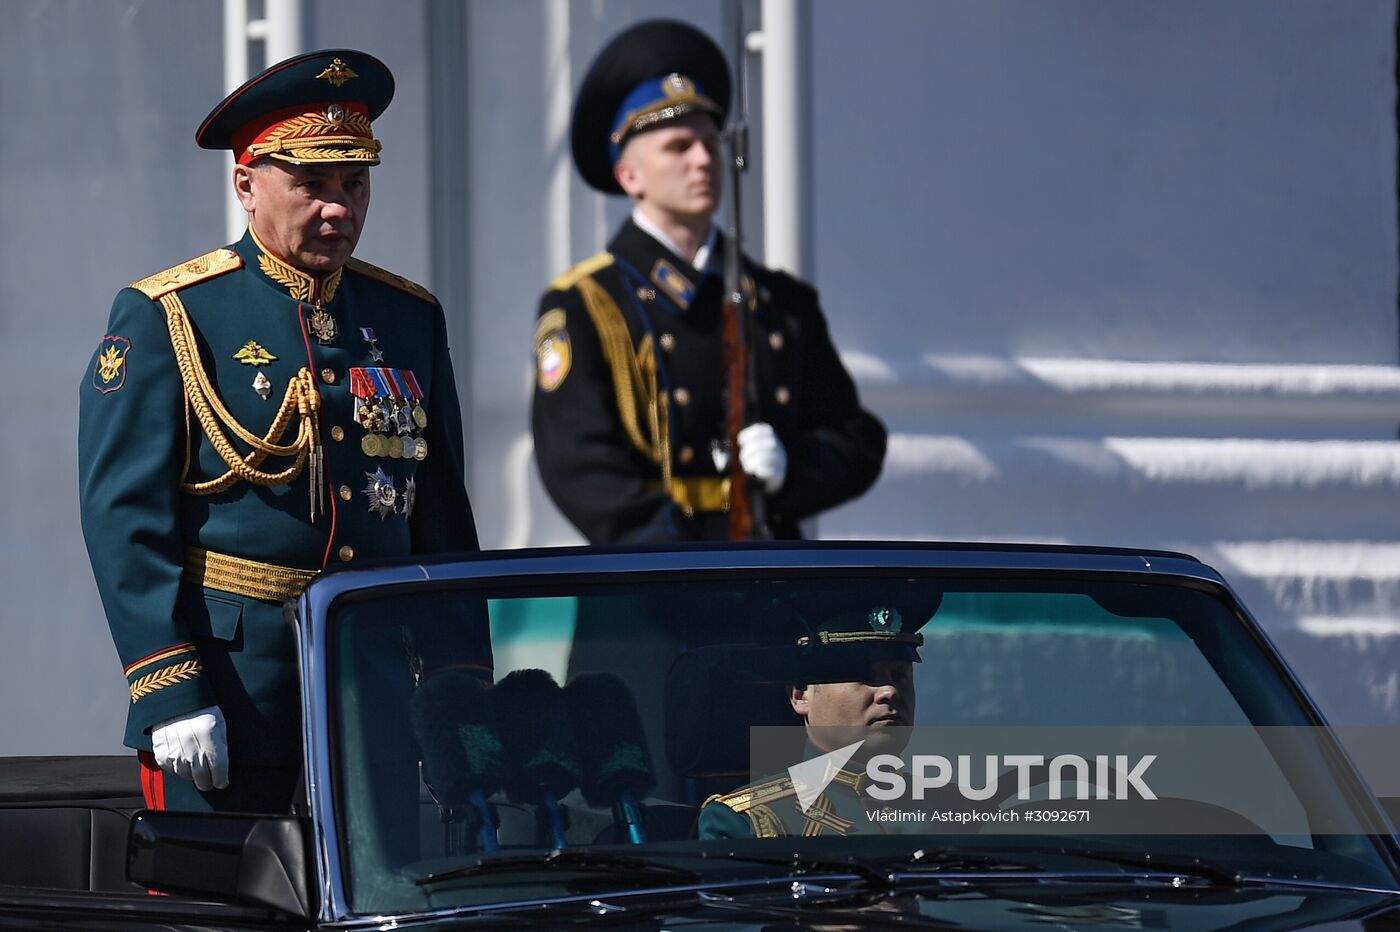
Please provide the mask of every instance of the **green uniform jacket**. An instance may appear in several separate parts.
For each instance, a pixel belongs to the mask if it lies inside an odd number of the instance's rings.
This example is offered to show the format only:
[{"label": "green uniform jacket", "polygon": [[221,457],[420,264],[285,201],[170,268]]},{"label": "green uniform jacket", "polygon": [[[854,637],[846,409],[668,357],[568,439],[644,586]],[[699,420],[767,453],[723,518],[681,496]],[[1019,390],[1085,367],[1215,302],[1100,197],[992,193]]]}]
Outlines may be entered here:
[{"label": "green uniform jacket", "polygon": [[698,823],[698,837],[703,839],[759,837],[814,837],[824,835],[877,834],[891,833],[887,824],[870,818],[881,806],[862,792],[864,774],[842,770],[804,813],[801,807],[791,779],[784,776],[752,784],[728,794],[712,796],[702,807]]},{"label": "green uniform jacket", "polygon": [[[478,541],[465,487],[462,427],[442,309],[430,293],[406,280],[354,259],[337,274],[315,279],[265,256],[249,232],[239,243],[150,277],[117,294],[106,333],[81,387],[79,438],[80,499],[84,535],[110,628],[131,692],[125,743],[149,750],[153,725],[214,704],[225,712],[231,761],[286,766],[300,761],[300,717],[293,633],[276,601],[191,585],[186,569],[188,547],[307,571],[422,553],[476,550]],[[287,481],[264,486],[241,480],[214,494],[192,494],[181,486],[218,478],[229,469],[190,410],[160,296],[175,293],[187,311],[210,394],[247,431],[264,438],[292,380],[306,368],[319,394],[318,432],[325,460],[323,512],[312,517],[309,468]],[[361,444],[367,432],[354,417],[351,369],[411,370],[421,388],[427,428],[412,430],[427,446],[423,460],[371,456]],[[307,322],[318,304],[333,317],[338,333],[324,344]],[[473,634],[470,663],[489,670],[490,653],[485,631]],[[279,443],[292,444],[303,415],[294,413]],[[293,461],[272,457],[258,467],[276,472]],[[367,494],[382,469],[378,501]],[[249,445],[230,437],[239,454]]]}]

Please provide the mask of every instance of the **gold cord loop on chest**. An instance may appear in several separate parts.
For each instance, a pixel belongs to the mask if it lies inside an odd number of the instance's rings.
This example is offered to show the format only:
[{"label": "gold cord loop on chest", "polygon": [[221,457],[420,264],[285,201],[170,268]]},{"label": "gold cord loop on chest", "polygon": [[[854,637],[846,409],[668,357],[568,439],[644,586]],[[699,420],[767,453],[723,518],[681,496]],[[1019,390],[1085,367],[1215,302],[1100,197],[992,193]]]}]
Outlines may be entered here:
[{"label": "gold cord loop on chest", "polygon": [[[172,292],[159,299],[167,314],[167,324],[188,407],[216,452],[230,469],[215,479],[192,483],[183,481],[190,467],[188,446],[181,487],[184,492],[200,495],[217,494],[240,480],[261,486],[283,485],[298,477],[309,464],[311,517],[324,510],[323,485],[324,465],[319,436],[320,395],[309,369],[304,366],[290,382],[267,434],[260,438],[242,427],[222,403],[199,359],[193,326],[188,313],[177,293]],[[260,468],[268,457],[293,458],[291,464],[276,472]],[[280,444],[294,413],[299,419],[296,439],[290,444]],[[229,431],[251,449],[247,454],[240,453],[227,436]]]}]

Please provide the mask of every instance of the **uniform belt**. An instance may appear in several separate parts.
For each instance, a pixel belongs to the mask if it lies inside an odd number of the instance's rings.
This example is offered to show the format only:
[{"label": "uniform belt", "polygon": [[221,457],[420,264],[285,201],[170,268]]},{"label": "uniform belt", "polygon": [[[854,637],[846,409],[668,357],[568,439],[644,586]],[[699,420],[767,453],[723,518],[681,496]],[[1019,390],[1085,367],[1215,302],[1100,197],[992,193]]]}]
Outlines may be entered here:
[{"label": "uniform belt", "polygon": [[673,476],[670,481],[669,491],[673,500],[688,515],[698,512],[728,512],[730,505],[730,479],[715,477],[677,477]]},{"label": "uniform belt", "polygon": [[200,587],[215,589],[269,602],[280,603],[299,596],[320,571],[280,566],[209,551],[200,548],[188,547],[185,552],[186,558],[183,574],[185,580]]}]

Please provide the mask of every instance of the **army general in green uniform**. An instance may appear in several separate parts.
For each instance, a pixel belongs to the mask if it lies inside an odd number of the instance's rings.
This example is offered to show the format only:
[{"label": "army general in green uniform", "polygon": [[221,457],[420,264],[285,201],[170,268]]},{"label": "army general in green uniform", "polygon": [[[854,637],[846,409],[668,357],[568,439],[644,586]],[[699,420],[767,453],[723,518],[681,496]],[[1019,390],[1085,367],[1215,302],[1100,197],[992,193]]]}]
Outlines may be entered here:
[{"label": "army general in green uniform", "polygon": [[[302,55],[272,66],[219,103],[196,132],[200,147],[234,151],[233,186],[250,222],[242,240],[140,279],[119,292],[81,390],[79,448],[82,522],[91,562],[130,694],[125,743],[138,750],[149,806],[285,811],[301,766],[300,705],[293,632],[280,608],[325,568],[423,553],[476,550],[478,542],[465,485],[462,427],[442,308],[421,286],[352,257],[370,201],[370,167],[379,163],[381,145],[371,126],[393,97],[393,76],[380,61],[360,51],[332,50]],[[490,643],[477,621],[446,656],[409,659],[428,676],[439,666],[466,666],[489,678]]]}]

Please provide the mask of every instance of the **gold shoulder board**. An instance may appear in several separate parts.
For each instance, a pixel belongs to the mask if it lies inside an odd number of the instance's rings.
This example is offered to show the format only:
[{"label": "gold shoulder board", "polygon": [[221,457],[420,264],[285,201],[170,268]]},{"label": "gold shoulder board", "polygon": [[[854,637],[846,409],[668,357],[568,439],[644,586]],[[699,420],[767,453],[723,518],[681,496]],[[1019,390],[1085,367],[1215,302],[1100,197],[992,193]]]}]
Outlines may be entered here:
[{"label": "gold shoulder board", "polygon": [[579,281],[612,264],[614,260],[611,254],[605,251],[581,262],[553,281],[549,286],[549,290],[567,290],[575,286]]},{"label": "gold shoulder board", "polygon": [[769,803],[795,794],[796,790],[791,780],[787,777],[782,777],[763,783],[755,784],[726,795],[712,797],[712,800],[722,803],[741,815],[754,807]]},{"label": "gold shoulder board", "polygon": [[429,303],[436,303],[436,298],[428,289],[408,279],[366,262],[351,257],[345,265],[353,271],[391,286]]},{"label": "gold shoulder board", "polygon": [[236,252],[226,248],[220,248],[133,283],[129,287],[142,292],[155,301],[167,294],[240,268],[244,265]]}]

